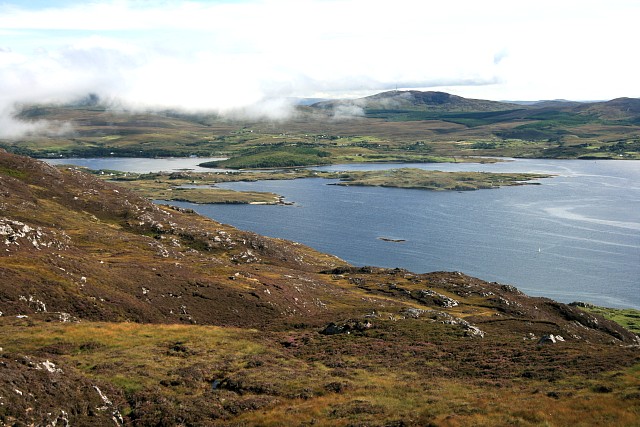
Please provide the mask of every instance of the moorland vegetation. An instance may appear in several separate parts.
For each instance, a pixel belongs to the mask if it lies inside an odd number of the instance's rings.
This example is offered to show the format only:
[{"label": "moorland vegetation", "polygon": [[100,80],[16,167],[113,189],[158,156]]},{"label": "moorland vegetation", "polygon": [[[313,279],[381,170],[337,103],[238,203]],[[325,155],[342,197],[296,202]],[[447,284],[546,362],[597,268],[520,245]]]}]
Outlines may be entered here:
[{"label": "moorland vegetation", "polygon": [[287,121],[244,120],[174,112],[122,113],[98,105],[32,106],[22,109],[20,119],[69,122],[72,135],[31,135],[1,142],[0,184],[0,425],[237,426],[253,425],[380,426],[511,426],[638,425],[640,418],[640,315],[635,310],[612,310],[581,303],[568,305],[525,295],[512,286],[488,282],[456,272],[417,274],[405,270],[355,266],[300,244],[241,231],[183,209],[154,203],[148,199],[275,203],[282,202],[276,194],[213,194],[207,185],[243,179],[283,179],[317,176],[336,179],[338,185],[373,185],[462,190],[521,184],[543,176],[526,174],[446,174],[408,169],[324,174],[302,168],[263,173],[230,172],[155,174],[93,173],[71,166],[57,168],[25,156],[222,156],[230,159],[218,165],[227,169],[296,167],[329,163],[480,161],[476,156],[621,159],[640,159],[640,99],[624,99],[595,103],[548,102],[531,105],[472,100],[435,92],[393,91],[358,100],[330,101],[299,107]]},{"label": "moorland vegetation", "polygon": [[509,425],[637,425],[640,413],[640,341],[636,334],[601,316],[544,298],[530,298],[511,286],[486,282],[455,272],[415,274],[405,270],[354,266],[299,244],[240,231],[185,210],[155,204],[124,188],[72,167],[59,167],[0,151],[0,186],[1,192],[0,239],[0,424],[5,425],[328,425],[414,426]]}]

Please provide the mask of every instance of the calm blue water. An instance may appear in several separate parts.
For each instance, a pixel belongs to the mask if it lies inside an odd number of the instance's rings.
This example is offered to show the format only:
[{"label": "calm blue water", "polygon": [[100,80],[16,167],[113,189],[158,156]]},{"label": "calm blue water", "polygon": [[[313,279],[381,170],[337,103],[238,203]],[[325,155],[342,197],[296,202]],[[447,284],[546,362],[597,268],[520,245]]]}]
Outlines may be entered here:
[{"label": "calm blue water", "polygon": [[[284,195],[294,206],[237,205],[200,205],[172,202],[242,229],[301,242],[322,251],[334,254],[354,264],[405,268],[415,272],[446,270],[463,272],[486,280],[515,285],[528,294],[548,297],[565,302],[580,300],[606,306],[640,308],[640,161],[597,161],[517,160],[494,164],[335,165],[316,169],[325,170],[354,170],[411,167],[452,171],[540,172],[558,174],[555,178],[540,180],[541,185],[516,187],[468,192],[437,192],[383,188],[332,186],[329,180],[317,179],[229,183],[220,186],[241,190],[268,191]],[[137,163],[167,159],[107,159],[128,161],[117,166],[99,166],[89,158],[85,166],[95,169],[104,168],[126,170],[125,166],[139,168]],[[378,237],[406,239],[403,243],[384,242]],[[197,164],[205,159],[181,159]],[[65,159],[66,164],[79,159]]]},{"label": "calm blue water", "polygon": [[[565,161],[519,160],[491,165],[447,165],[419,164],[410,166],[427,169],[543,172],[558,174],[556,178],[540,180],[542,185],[464,192],[437,192],[384,188],[331,186],[327,180],[317,179],[231,183],[223,186],[232,189],[274,192],[283,195],[296,206],[225,205],[203,205],[182,204],[219,221],[262,234],[302,242],[324,252],[332,253],[354,264],[405,268],[415,272],[446,270],[460,271],[490,281],[512,284],[531,295],[545,296],[564,302],[582,300],[606,306],[640,308],[640,161]],[[346,165],[321,168],[327,170],[406,167],[410,165]],[[379,237],[406,239],[403,243],[384,242]]]},{"label": "calm blue water", "polygon": [[69,158],[51,159],[47,158],[42,160],[54,165],[59,165],[70,164],[85,167],[96,170],[113,170],[138,173],[167,172],[173,172],[183,170],[192,170],[198,172],[210,172],[214,170],[200,167],[197,165],[204,162],[222,160],[226,158],[207,158],[201,157],[199,158]]}]

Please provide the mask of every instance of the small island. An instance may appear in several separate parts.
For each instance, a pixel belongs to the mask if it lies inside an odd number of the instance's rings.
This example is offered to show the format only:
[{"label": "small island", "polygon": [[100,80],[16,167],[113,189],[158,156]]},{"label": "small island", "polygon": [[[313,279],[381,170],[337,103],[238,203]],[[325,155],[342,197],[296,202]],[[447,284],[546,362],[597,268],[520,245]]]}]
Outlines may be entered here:
[{"label": "small island", "polygon": [[552,175],[524,173],[499,173],[477,172],[452,172],[432,171],[413,168],[401,168],[381,171],[368,171],[348,172],[340,175],[340,181],[334,185],[351,186],[373,186],[418,189],[437,191],[464,191],[495,188],[506,186],[533,184],[540,184],[530,181],[544,178],[548,178]]},{"label": "small island", "polygon": [[141,174],[110,171],[93,171],[105,179],[116,182],[152,200],[180,201],[201,204],[293,204],[285,201],[283,197],[275,193],[251,191],[238,191],[216,187],[218,183],[229,182],[271,180],[285,180],[307,178],[321,178],[337,180],[329,185],[354,186],[372,186],[439,191],[465,191],[497,188],[505,186],[540,184],[532,181],[544,178],[548,178],[553,175],[522,173],[454,172],[431,171],[413,168],[398,168],[398,169],[366,171],[329,172],[314,171],[310,169],[293,169],[284,171],[202,172],[151,173]]}]

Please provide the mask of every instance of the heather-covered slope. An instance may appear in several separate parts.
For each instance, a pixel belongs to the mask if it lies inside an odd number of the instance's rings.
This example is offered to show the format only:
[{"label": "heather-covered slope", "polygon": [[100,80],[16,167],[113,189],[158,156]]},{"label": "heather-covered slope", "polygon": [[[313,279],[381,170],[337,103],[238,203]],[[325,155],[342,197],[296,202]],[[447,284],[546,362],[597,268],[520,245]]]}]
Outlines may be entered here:
[{"label": "heather-covered slope", "polygon": [[186,211],[157,206],[123,189],[74,169],[56,169],[41,162],[0,151],[0,425],[307,425],[541,425],[598,424],[635,425],[640,411],[640,390],[638,337],[616,324],[548,299],[528,297],[511,287],[448,272],[417,274],[397,269],[358,268],[295,243],[246,233]]},{"label": "heather-covered slope", "polygon": [[[3,235],[0,298],[4,315],[25,314],[40,311],[68,313],[73,316],[95,320],[127,320],[147,322],[171,322],[182,321],[224,324],[259,324],[278,317],[282,312],[293,308],[285,295],[274,296],[276,305],[256,304],[257,297],[250,294],[264,291],[256,286],[254,263],[265,267],[265,274],[282,276],[281,270],[296,269],[296,278],[318,270],[344,264],[339,260],[294,244],[238,231],[190,213],[157,206],[131,193],[73,169],[60,170],[34,160],[2,154],[0,181],[3,197],[0,225]],[[220,306],[212,310],[211,302],[217,302]]]}]

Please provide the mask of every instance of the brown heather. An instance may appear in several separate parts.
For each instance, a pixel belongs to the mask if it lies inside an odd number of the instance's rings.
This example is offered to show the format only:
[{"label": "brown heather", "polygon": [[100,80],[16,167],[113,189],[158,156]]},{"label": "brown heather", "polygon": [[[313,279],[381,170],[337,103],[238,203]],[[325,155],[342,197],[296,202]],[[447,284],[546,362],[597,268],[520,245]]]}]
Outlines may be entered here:
[{"label": "brown heather", "polygon": [[[126,189],[70,167],[58,169],[31,159],[0,151],[0,425],[185,426],[580,426],[603,425],[629,426],[640,425],[640,355],[637,335],[602,317],[544,298],[531,298],[510,287],[452,272],[416,274],[400,269],[358,268],[299,244],[243,232],[187,211],[153,204]],[[564,338],[545,345],[539,340],[546,335]]]}]

